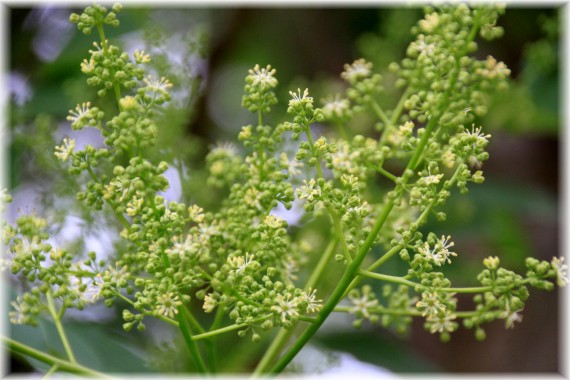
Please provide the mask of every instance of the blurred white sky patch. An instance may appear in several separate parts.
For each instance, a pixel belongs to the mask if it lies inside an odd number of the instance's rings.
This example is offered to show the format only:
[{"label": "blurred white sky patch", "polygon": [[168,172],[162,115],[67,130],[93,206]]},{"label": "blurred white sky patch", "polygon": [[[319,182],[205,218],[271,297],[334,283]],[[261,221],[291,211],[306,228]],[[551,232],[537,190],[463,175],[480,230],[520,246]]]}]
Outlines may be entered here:
[{"label": "blurred white sky patch", "polygon": [[182,188],[181,184],[180,175],[177,169],[171,166],[167,170],[163,175],[169,181],[169,186],[167,190],[163,192],[159,192],[159,195],[163,196],[166,201],[170,202],[174,201],[179,203],[182,196]]},{"label": "blurred white sky patch", "polygon": [[299,223],[303,215],[304,215],[303,202],[297,199],[295,199],[290,210],[287,210],[282,203],[279,203],[277,207],[272,210],[270,214],[279,217],[287,222],[289,226],[295,225],[299,225]]},{"label": "blurred white sky patch", "polygon": [[368,379],[394,379],[397,377],[384,368],[360,361],[351,354],[334,351],[308,344],[300,352],[293,360],[290,365],[293,369],[301,371],[303,375],[308,375],[308,378],[313,378],[314,375],[318,375],[320,379],[353,379],[356,375],[359,380]]},{"label": "blurred white sky patch", "polygon": [[34,36],[32,41],[33,51],[39,59],[45,62],[52,62],[58,57],[65,48],[74,34],[70,32],[76,27],[69,22],[69,17],[70,11],[65,8],[49,6],[32,9],[24,24],[24,30],[35,30]]},{"label": "blurred white sky patch", "polygon": [[13,98],[16,105],[21,106],[31,99],[33,95],[33,91],[30,85],[27,77],[16,71],[9,73],[8,76],[8,80],[9,96]]}]

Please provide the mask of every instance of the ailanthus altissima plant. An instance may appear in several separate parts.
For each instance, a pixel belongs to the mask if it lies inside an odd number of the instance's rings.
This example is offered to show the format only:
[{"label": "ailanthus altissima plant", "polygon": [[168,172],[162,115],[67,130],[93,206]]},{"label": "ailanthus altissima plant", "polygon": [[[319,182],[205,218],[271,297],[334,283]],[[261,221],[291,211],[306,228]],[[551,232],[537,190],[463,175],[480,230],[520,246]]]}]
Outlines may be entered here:
[{"label": "ailanthus altissima plant", "polygon": [[[97,129],[104,138],[104,146],[77,147],[73,138],[64,138],[52,153],[81,185],[75,199],[96,212],[112,212],[119,230],[121,245],[105,247],[112,252],[82,252],[53,244],[48,231],[51,221],[33,212],[21,213],[14,224],[2,223],[5,254],[1,263],[21,290],[8,312],[11,323],[35,325],[44,317],[53,320],[64,349],[61,356],[44,353],[4,336],[1,340],[11,350],[51,365],[51,370],[98,376],[88,363],[78,363],[66,334],[64,320],[67,310],[83,310],[99,302],[122,308],[123,330],[142,334],[153,319],[177,328],[198,374],[217,373],[217,352],[227,336],[241,336],[244,345],[268,345],[252,372],[256,375],[281,373],[333,313],[349,313],[356,328],[367,322],[405,333],[414,318],[422,318],[426,330],[447,341],[460,326],[473,330],[477,339],[485,339],[485,325],[499,318],[509,329],[519,322],[531,287],[546,290],[569,283],[565,258],[553,257],[549,262],[527,257],[525,273],[518,274],[502,266],[498,256],[484,258],[479,276],[456,285],[445,274],[446,268],[467,253],[456,250],[452,237],[424,230],[429,217],[445,222],[443,206],[449,198],[466,194],[469,186],[484,183],[483,164],[489,157],[486,150],[491,137],[477,121],[486,112],[489,94],[506,89],[510,70],[492,55],[481,61],[473,57],[479,38],[494,40],[504,33],[496,24],[503,7],[458,5],[425,8],[425,15],[412,30],[413,38],[402,61],[390,64],[400,96],[389,111],[379,105],[386,83],[370,62],[360,58],[345,66],[341,76],[347,90],[342,94],[331,94],[321,103],[312,98],[310,89],[291,89],[289,99],[277,99],[278,68],[256,64],[246,74],[242,106],[255,115],[256,123],[242,127],[237,138],[244,148],[229,143],[216,145],[205,159],[209,176],[204,186],[225,189],[227,195],[214,210],[205,209],[198,204],[166,201],[162,193],[170,186],[165,174],[170,164],[146,155],[165,126],[160,116],[170,101],[173,82],[150,71],[151,55],[137,49],[131,57],[105,35],[106,27],[118,27],[120,4],[107,8],[96,4],[69,18],[83,33],[98,36],[79,68],[99,97],[80,99],[67,118],[70,130]],[[322,218],[328,225],[326,250],[318,252],[301,236],[293,233],[277,209],[289,209],[300,203],[306,220]],[[375,118],[376,136],[355,135],[350,132],[353,119],[364,112]],[[339,275],[333,289],[321,289],[324,274],[331,265]],[[406,265],[405,273],[386,273],[384,263],[398,259]],[[456,294],[473,294],[473,308],[459,307]],[[271,117],[277,107],[286,107],[287,119],[277,122]],[[332,132],[314,136],[314,124],[326,125]],[[97,104],[110,97],[115,109],[105,110]],[[379,178],[391,185],[379,192],[376,183]],[[11,202],[9,193],[0,193],[2,204]],[[372,248],[384,252],[372,260]],[[370,284],[383,283],[381,294]]]}]

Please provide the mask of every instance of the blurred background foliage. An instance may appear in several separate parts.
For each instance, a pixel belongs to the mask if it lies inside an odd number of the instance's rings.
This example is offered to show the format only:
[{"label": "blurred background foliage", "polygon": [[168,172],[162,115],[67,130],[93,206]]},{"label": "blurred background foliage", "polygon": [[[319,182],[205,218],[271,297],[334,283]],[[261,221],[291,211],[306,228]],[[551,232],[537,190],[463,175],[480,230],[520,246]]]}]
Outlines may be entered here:
[{"label": "blurred background foliage", "polygon": [[[410,28],[422,15],[421,9],[400,7],[354,8],[153,8],[128,8],[120,14],[121,28],[108,31],[107,37],[130,52],[143,48],[152,54],[154,72],[168,77],[175,85],[175,95],[161,121],[159,144],[147,155],[168,162],[174,169],[172,191],[183,201],[197,203],[210,210],[218,208],[225,190],[207,188],[204,158],[210,146],[220,141],[235,141],[240,127],[254,120],[240,105],[245,73],[257,63],[277,67],[280,103],[267,122],[283,121],[289,90],[308,87],[316,100],[342,90],[339,76],[344,64],[362,56],[371,61],[386,80],[382,105],[392,107],[399,95],[391,85],[394,80],[386,65],[402,58],[411,39]],[[559,254],[559,152],[560,120],[559,99],[560,67],[559,50],[561,27],[558,9],[511,7],[499,21],[506,31],[503,39],[481,44],[477,56],[482,59],[491,54],[511,68],[513,80],[509,91],[491,98],[488,115],[479,121],[492,135],[489,161],[485,162],[486,184],[472,188],[468,196],[453,196],[447,206],[448,219],[443,223],[431,221],[425,230],[452,235],[460,256],[449,269],[449,276],[458,286],[474,279],[485,256],[499,255],[506,268],[522,271],[524,257],[530,255],[547,260]],[[56,161],[52,148],[66,135],[79,139],[65,121],[68,111],[84,100],[97,98],[94,90],[86,85],[78,67],[95,37],[81,35],[67,20],[72,9],[57,7],[27,8],[9,8],[9,80],[11,96],[10,115],[9,187],[16,193],[16,208],[35,208],[40,215],[49,214],[56,231],[70,223],[69,214],[84,228],[74,242],[79,253],[102,233],[100,226],[116,222],[79,207],[72,201],[79,185]],[[352,329],[350,316],[335,316],[312,342],[322,349],[349,352],[358,359],[398,372],[559,372],[560,352],[558,294],[534,291],[526,307],[523,323],[508,331],[499,320],[487,327],[487,341],[477,343],[472,332],[461,328],[447,344],[425,331],[418,320],[405,338],[376,326],[365,325],[360,331]],[[96,310],[92,316],[69,320],[67,324],[79,361],[92,364],[95,369],[111,371],[188,371],[186,354],[176,349],[178,338],[165,326],[148,326],[146,333],[123,333],[119,308],[115,310]],[[38,331],[28,327],[11,327],[14,338],[56,354],[53,326],[46,321]],[[235,372],[254,365],[264,345],[245,344],[241,350],[232,350],[233,345],[226,345],[224,371]],[[292,225],[291,233],[312,235],[316,253],[326,246],[326,223],[315,221],[300,228]],[[374,134],[374,121],[360,114],[350,126],[352,134]],[[81,131],[84,143],[101,144],[101,136]],[[386,268],[396,273],[404,271],[404,263],[394,259]],[[27,364],[23,358],[13,358],[13,370],[25,370]],[[334,270],[322,286],[335,284]],[[116,242],[98,241],[100,251]],[[470,297],[460,297],[460,305],[470,305]],[[112,108],[102,99],[99,108]],[[96,324],[88,318],[102,319],[104,324]],[[324,125],[321,132],[329,133]]]}]

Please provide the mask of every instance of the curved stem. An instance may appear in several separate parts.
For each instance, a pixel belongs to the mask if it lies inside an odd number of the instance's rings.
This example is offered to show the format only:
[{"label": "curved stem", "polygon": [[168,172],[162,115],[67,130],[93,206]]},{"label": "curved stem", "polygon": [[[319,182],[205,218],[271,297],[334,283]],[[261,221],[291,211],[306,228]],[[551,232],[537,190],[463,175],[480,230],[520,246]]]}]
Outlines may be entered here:
[{"label": "curved stem", "polygon": [[86,376],[97,378],[106,378],[111,379],[112,377],[83,366],[48,354],[4,336],[0,336],[0,340],[2,340],[5,346],[10,350],[32,358],[52,366],[57,365],[60,371]]},{"label": "curved stem", "polygon": [[68,340],[59,315],[55,307],[54,301],[51,295],[51,291],[48,291],[46,294],[47,303],[49,312],[54,322],[60,338],[64,347],[67,356],[72,363],[76,363],[76,360]]},{"label": "curved stem", "polygon": [[380,166],[380,167],[377,168],[377,171],[393,182],[396,182],[398,178],[398,177],[391,173],[387,171],[387,170]]},{"label": "curved stem", "polygon": [[390,125],[390,120],[389,120],[384,112],[377,102],[373,99],[369,102],[373,110],[376,114],[379,119],[384,123],[384,130],[386,130]]},{"label": "curved stem", "polygon": [[[366,271],[372,271],[380,266],[390,258],[401,250],[404,247],[401,245],[397,245],[388,251],[383,255],[375,262],[366,269]],[[360,282],[362,277],[358,276],[353,279],[349,286],[344,293],[343,298],[345,298],[352,289]]]},{"label": "curved stem", "polygon": [[299,338],[269,372],[275,374],[281,372],[316,332],[341,299],[345,291],[358,271],[361,264],[369,250],[373,245],[379,232],[390,213],[394,205],[394,200],[389,200],[385,205],[381,214],[378,218],[364,243],[360,248],[353,260],[348,266],[339,283],[324,306],[322,310],[316,318],[316,322],[308,327]]},{"label": "curved stem", "polygon": [[42,380],[44,379],[48,379],[50,377],[59,370],[59,366],[56,364],[54,364],[44,375],[42,378]]},{"label": "curved stem", "polygon": [[265,315],[252,320],[252,321],[247,323],[235,324],[222,328],[199,334],[194,335],[190,338],[194,341],[209,338],[221,334],[239,329],[250,325],[253,323],[257,323],[267,319],[273,315],[269,314],[270,315]]},{"label": "curved stem", "polygon": [[208,372],[196,343],[192,335],[190,325],[188,318],[188,310],[182,305],[178,307],[179,312],[177,315],[178,320],[180,329],[182,333],[184,339],[196,366],[197,370],[202,374],[204,374]]},{"label": "curved stem", "polygon": [[359,270],[359,274],[366,277],[383,281],[387,281],[404,285],[412,287],[414,287],[420,284],[407,280],[402,277],[388,275],[371,272],[364,270]]},{"label": "curved stem", "polygon": [[410,94],[411,90],[412,89],[408,86],[404,91],[401,96],[396,106],[391,115],[390,120],[390,125],[395,125],[398,120],[398,119],[402,113],[404,106],[404,104]]}]

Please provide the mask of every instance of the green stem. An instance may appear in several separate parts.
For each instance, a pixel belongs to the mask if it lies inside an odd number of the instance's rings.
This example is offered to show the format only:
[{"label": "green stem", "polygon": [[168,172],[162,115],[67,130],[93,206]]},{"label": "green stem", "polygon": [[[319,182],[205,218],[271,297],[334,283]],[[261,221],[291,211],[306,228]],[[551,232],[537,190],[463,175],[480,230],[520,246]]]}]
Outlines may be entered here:
[{"label": "green stem", "polygon": [[410,87],[407,87],[405,91],[402,94],[395,108],[392,113],[390,118],[386,126],[382,131],[378,141],[379,141],[379,145],[383,145],[387,136],[388,136],[387,131],[390,126],[395,126],[403,110],[404,104],[408,97],[411,91]]},{"label": "green stem", "polygon": [[210,338],[217,335],[236,330],[250,325],[253,323],[257,323],[267,319],[272,315],[265,315],[254,319],[250,322],[247,323],[235,324],[228,326],[219,329],[198,334],[191,336],[191,340],[195,341],[203,339]]},{"label": "green stem", "polygon": [[106,37],[104,31],[104,29],[102,24],[97,24],[97,29],[100,37],[102,48],[104,53],[106,53],[108,47],[107,46],[107,42]]},{"label": "green stem", "polygon": [[204,333],[205,331],[204,329],[199,323],[188,309],[184,306],[181,307],[184,307],[186,313],[185,314],[188,320],[194,329],[199,333]]},{"label": "green stem", "polygon": [[196,366],[199,373],[204,374],[208,372],[201,355],[198,349],[197,345],[192,336],[191,329],[188,316],[188,310],[182,305],[178,307],[179,312],[177,316],[179,323],[179,327],[182,333],[184,339]]},{"label": "green stem", "polygon": [[53,364],[50,369],[46,372],[42,378],[42,380],[44,379],[48,379],[50,377],[59,370],[59,366],[57,364]]},{"label": "green stem", "polygon": [[[393,208],[395,203],[394,199],[389,199],[386,203],[380,215],[373,226],[364,243],[360,248],[352,261],[348,266],[339,283],[317,317],[317,322],[309,326],[289,350],[285,353],[274,367],[269,371],[274,374],[281,372],[316,332],[320,327],[324,321],[343,297],[345,292],[357,274],[361,264],[369,250],[371,249],[377,236]],[[435,118],[431,118],[423,135],[412,157],[408,163],[406,170],[415,168],[419,162],[429,139],[431,133],[436,124]],[[400,188],[404,186],[408,179],[408,174],[404,172],[401,184],[396,186],[396,191]]]},{"label": "green stem", "polygon": [[402,94],[396,106],[391,115],[390,120],[390,125],[395,125],[403,110],[405,101],[406,101],[411,91],[411,87],[407,87],[405,91]]},{"label": "green stem", "polygon": [[[216,337],[212,336],[208,341],[209,346],[210,358],[210,366],[213,372],[217,372],[217,356]],[[222,322],[224,314],[225,308],[226,307],[220,306],[216,309],[216,314],[213,322],[208,331],[213,331],[218,329]]]},{"label": "green stem", "polygon": [[120,101],[121,97],[122,97],[120,88],[119,83],[115,82],[114,81],[113,86],[114,92],[119,110],[120,112],[121,110]]},{"label": "green stem", "polygon": [[394,255],[400,251],[402,250],[403,246],[401,245],[397,245],[393,247],[383,255],[375,262],[366,269],[368,271],[372,271],[376,269],[383,264]]},{"label": "green stem", "polygon": [[60,338],[64,347],[67,356],[72,363],[76,363],[76,360],[69,343],[62,324],[57,312],[54,301],[51,295],[51,291],[48,291],[46,294],[47,303],[49,312],[53,319]]},{"label": "green stem", "polygon": [[317,162],[316,166],[317,172],[319,178],[324,178],[322,168],[320,162],[316,156],[314,149],[314,143],[310,130],[310,124],[305,124],[304,128],[308,141],[310,145],[312,154],[317,158]]},{"label": "green stem", "polygon": [[335,289],[317,317],[315,323],[310,325],[293,345],[280,359],[269,372],[275,374],[281,372],[287,365],[298,353],[308,341],[318,330],[322,324],[340,301],[345,291],[355,276],[364,258],[373,245],[377,235],[381,229],[389,215],[394,205],[394,200],[390,199],[385,205],[381,214],[378,218],[364,243],[360,248],[352,261],[348,266]]},{"label": "green stem", "polygon": [[[147,315],[159,319],[176,327],[179,327],[179,323],[171,319],[160,314],[156,315],[151,311],[146,310],[142,309],[143,310],[139,310],[145,315]],[[120,292],[113,290],[113,294],[120,298],[132,306],[135,307],[135,303],[131,300],[120,293]]]},{"label": "green stem", "polygon": [[[422,316],[421,312],[414,310],[389,309],[380,306],[381,307],[377,307],[369,308],[369,311],[378,314],[402,315],[408,316],[412,316],[417,317]],[[339,312],[350,313],[352,308],[351,306],[337,306],[334,311]]]},{"label": "green stem", "polygon": [[328,210],[332,218],[335,229],[336,234],[340,240],[344,256],[347,263],[349,263],[352,261],[352,257],[350,255],[344,234],[340,218],[336,212],[332,207],[327,207]]},{"label": "green stem", "polygon": [[431,134],[437,123],[437,118],[431,117],[425,129],[425,130],[421,140],[416,149],[406,168],[406,169],[413,170],[416,168],[420,161],[424,150],[428,142],[429,138],[428,138]]},{"label": "green stem", "polygon": [[377,102],[373,99],[370,102],[371,107],[378,117],[384,124],[384,130],[385,130],[391,125],[389,120],[384,112]]},{"label": "green stem", "polygon": [[[372,271],[376,269],[389,259],[394,255],[400,251],[404,247],[401,245],[397,245],[388,251],[383,255],[375,262],[366,269],[368,271]],[[349,286],[346,290],[342,298],[345,298],[352,289],[360,282],[362,277],[359,276],[354,278]]]},{"label": "green stem", "polygon": [[[381,306],[369,309],[372,313],[381,314],[400,315],[405,316],[419,317],[423,316],[421,312],[414,310],[388,309]],[[474,316],[479,313],[476,311],[461,311],[453,313],[460,318],[466,318]],[[335,308],[334,312],[350,313],[353,307],[349,306],[340,305]]]},{"label": "green stem", "polygon": [[[406,279],[402,277],[388,275],[371,272],[364,270],[359,270],[359,274],[366,277],[379,280],[393,282],[412,287],[421,286],[421,284]],[[482,287],[456,287],[440,288],[440,290],[444,292],[455,293],[483,293],[492,291],[494,289],[490,286],[486,286]]]},{"label": "green stem", "polygon": [[389,179],[393,182],[396,182],[398,178],[398,177],[389,172],[382,167],[378,167],[377,170],[380,173]]},{"label": "green stem", "polygon": [[420,284],[407,280],[401,277],[381,274],[364,270],[359,270],[359,274],[366,277],[383,281],[387,281],[404,285],[412,287],[414,287]]},{"label": "green stem", "polygon": [[317,322],[317,318],[300,315],[299,317],[298,315],[298,320],[310,323],[315,323]]},{"label": "green stem", "polygon": [[316,285],[319,281],[323,273],[326,266],[330,261],[336,249],[339,240],[337,236],[337,238],[331,240],[325,249],[325,250],[314,269],[306,283],[304,290],[307,291],[311,288],[315,288]]},{"label": "green stem", "polygon": [[16,341],[4,336],[0,336],[0,338],[8,349],[10,350],[32,358],[52,366],[57,365],[60,371],[96,378],[112,378],[104,374],[75,363],[49,355],[36,349]]},{"label": "green stem", "polygon": [[485,286],[487,287],[462,287],[452,288],[454,287],[446,288],[441,288],[441,291],[453,293],[483,293],[490,292],[494,289],[490,286]]},{"label": "green stem", "polygon": [[[258,376],[265,372],[270,364],[272,363],[279,354],[293,333],[295,329],[291,328],[287,329],[281,328],[255,369],[253,375]],[[338,236],[336,238],[330,241],[310,276],[305,285],[304,290],[309,292],[309,289],[314,288],[322,276],[327,265],[330,261],[337,247],[338,241]]]}]

